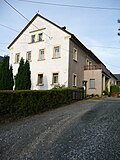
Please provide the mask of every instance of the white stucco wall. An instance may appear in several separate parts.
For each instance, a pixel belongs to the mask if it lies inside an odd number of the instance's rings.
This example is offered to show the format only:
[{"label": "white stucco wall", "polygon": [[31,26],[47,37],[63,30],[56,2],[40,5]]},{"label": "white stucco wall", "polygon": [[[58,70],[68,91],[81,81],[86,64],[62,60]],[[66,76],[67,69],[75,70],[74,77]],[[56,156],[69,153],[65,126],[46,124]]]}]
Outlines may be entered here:
[{"label": "white stucco wall", "polygon": [[[30,64],[31,76],[31,80],[32,84],[31,89],[36,90],[40,89],[44,90],[53,88],[52,81],[52,73],[59,73],[59,84],[63,85],[64,84],[67,88],[68,84],[68,78],[69,50],[69,41],[70,35],[65,32],[61,30],[47,21],[39,17],[37,17],[34,21],[33,23],[35,26],[31,24],[17,40],[10,48],[11,54],[11,62],[13,66],[13,75],[15,76],[17,72],[19,64],[15,64],[15,55],[16,53],[20,53],[20,58],[23,57],[25,61],[26,59],[26,53],[27,51],[31,51],[31,60]],[[43,34],[43,40],[45,41],[33,43],[29,43],[32,34],[37,34],[42,32]],[[54,46],[60,46],[60,54],[61,58],[55,59],[53,59],[53,50]],[[38,56],[40,48],[41,49],[45,49],[45,60],[41,61],[38,61]],[[43,74],[44,81],[44,85],[42,86],[37,86],[37,82],[38,74]],[[35,25],[40,29],[44,28],[44,30],[33,32],[35,33],[30,33],[31,31],[38,30]],[[48,37],[50,36],[51,38]]]}]

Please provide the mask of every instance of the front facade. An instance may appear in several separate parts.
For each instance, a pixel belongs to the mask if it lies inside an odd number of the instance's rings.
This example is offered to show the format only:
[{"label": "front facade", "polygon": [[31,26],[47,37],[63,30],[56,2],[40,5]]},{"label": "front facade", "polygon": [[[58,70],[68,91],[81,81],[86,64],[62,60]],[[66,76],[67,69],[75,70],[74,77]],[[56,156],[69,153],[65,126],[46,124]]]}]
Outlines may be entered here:
[{"label": "front facade", "polygon": [[[46,90],[51,89],[55,86],[58,85],[66,87],[83,86],[83,81],[86,80],[87,82],[87,94],[93,94],[93,93],[101,95],[103,90],[105,89],[105,85],[109,86],[111,77],[103,63],[90,51],[77,39],[74,35],[67,31],[65,27],[60,27],[54,23],[43,17],[38,14],[36,14],[33,18],[8,47],[11,53],[11,63],[13,66],[13,75],[15,76],[18,70],[20,59],[23,57],[24,60],[28,59],[30,63],[31,77],[31,90]],[[104,66],[103,68],[95,69],[94,68],[90,69],[89,66],[97,66],[101,65]]]},{"label": "front facade", "polygon": [[54,85],[59,85],[57,84],[64,85],[66,88],[68,85],[68,74],[69,46],[69,41],[70,35],[66,32],[54,25],[52,23],[38,15],[36,15],[32,20],[28,26],[26,28],[19,36],[15,42],[9,46],[9,48],[11,52],[11,62],[13,66],[13,75],[15,76],[17,73],[20,60],[22,56],[24,60],[29,60],[30,64],[31,76],[31,80],[32,84],[31,89],[34,90],[45,90],[50,89],[54,87]]}]

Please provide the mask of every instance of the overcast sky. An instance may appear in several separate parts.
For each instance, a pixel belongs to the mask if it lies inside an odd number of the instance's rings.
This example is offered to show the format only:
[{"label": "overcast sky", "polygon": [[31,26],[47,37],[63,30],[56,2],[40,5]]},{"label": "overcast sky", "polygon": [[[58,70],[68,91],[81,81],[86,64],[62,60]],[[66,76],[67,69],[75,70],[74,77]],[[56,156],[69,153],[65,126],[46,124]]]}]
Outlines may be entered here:
[{"label": "overcast sky", "polygon": [[[118,19],[120,19],[120,0],[63,0],[30,0],[33,2],[28,2],[17,0],[6,0],[27,18],[31,20],[34,15],[39,11],[39,14],[52,21],[60,26],[66,26],[67,30],[73,33],[88,49],[92,50],[95,55],[114,73],[120,73],[120,36],[117,36],[118,30],[120,26],[117,22]],[[0,56],[6,55],[10,55],[7,47],[25,26],[28,22],[7,4],[4,0],[0,0]],[[59,6],[37,3],[32,3],[34,2],[58,3],[61,4],[72,5],[89,7],[110,8],[112,9],[94,9],[90,8],[72,7],[67,7]],[[5,27],[5,26],[9,27],[18,31],[18,32],[13,31]],[[118,7],[118,10],[113,9]]]}]

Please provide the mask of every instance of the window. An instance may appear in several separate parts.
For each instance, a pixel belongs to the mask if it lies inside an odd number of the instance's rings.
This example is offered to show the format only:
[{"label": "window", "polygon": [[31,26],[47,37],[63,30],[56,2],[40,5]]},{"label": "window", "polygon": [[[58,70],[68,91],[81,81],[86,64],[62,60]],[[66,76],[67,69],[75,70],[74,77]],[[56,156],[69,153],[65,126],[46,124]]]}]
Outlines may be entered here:
[{"label": "window", "polygon": [[73,51],[73,58],[76,62],[77,60],[77,49],[74,48]]},{"label": "window", "polygon": [[20,59],[20,53],[17,53],[15,56],[15,63],[19,63]]},{"label": "window", "polygon": [[25,58],[29,61],[31,61],[31,51],[28,51],[27,54],[27,58]]},{"label": "window", "polygon": [[77,86],[77,75],[75,74],[73,74],[73,86]]},{"label": "window", "polygon": [[38,74],[38,85],[43,85],[43,74]]},{"label": "window", "polygon": [[53,84],[58,84],[58,73],[53,73]]},{"label": "window", "polygon": [[90,85],[91,90],[92,89],[95,89],[95,79],[90,79],[90,83],[89,81]]},{"label": "window", "polygon": [[43,41],[43,33],[39,33],[41,34],[38,34],[38,41]]},{"label": "window", "polygon": [[31,42],[34,43],[35,41],[35,35],[32,35],[31,38]]},{"label": "window", "polygon": [[45,59],[44,50],[45,49],[40,49],[39,54],[39,60],[44,60]]},{"label": "window", "polygon": [[89,61],[89,65],[92,65],[92,63],[93,62]]},{"label": "window", "polygon": [[60,58],[60,47],[58,46],[56,47],[54,47],[53,56],[53,58]]},{"label": "window", "polygon": [[89,59],[86,59],[86,65],[89,65]]}]

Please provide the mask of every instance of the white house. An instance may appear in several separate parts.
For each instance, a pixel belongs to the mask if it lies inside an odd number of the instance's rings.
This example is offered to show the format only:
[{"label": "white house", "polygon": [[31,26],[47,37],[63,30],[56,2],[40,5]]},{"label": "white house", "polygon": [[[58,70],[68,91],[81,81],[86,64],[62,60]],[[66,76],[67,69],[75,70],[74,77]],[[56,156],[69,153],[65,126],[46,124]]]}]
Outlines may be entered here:
[{"label": "white house", "polygon": [[[57,25],[51,21],[38,14],[36,14],[32,19],[19,34],[8,47],[11,53],[11,62],[13,66],[13,75],[16,75],[21,57],[25,59],[29,60],[30,64],[32,86],[31,87],[32,90],[45,90],[53,88],[53,87],[58,84],[66,86],[64,87],[83,86],[83,79],[90,81],[90,77],[87,76],[90,71],[84,67],[86,65],[91,66],[96,65],[100,65],[104,66],[104,76],[109,77],[107,74],[109,72],[105,71],[106,66],[89,50],[71,33],[66,30],[66,27],[61,27]],[[90,82],[92,86],[97,88],[97,82],[94,76],[94,81]],[[93,91],[97,94],[101,94],[102,90],[98,91],[97,89]],[[90,88],[89,93],[92,93],[93,89],[94,88]],[[101,67],[101,74],[103,72]],[[102,79],[100,82],[102,83]]]},{"label": "white house", "polygon": [[24,60],[28,59],[30,63],[31,77],[32,84],[31,89],[40,90],[38,89],[44,90],[53,88],[55,84],[59,84],[63,85],[68,86],[68,78],[69,56],[69,39],[71,36],[69,33],[50,21],[41,16],[37,14],[33,17],[33,18],[8,47],[10,49],[11,55],[11,62],[13,66],[13,72],[14,76],[16,75],[21,57],[25,58],[24,59]]}]

